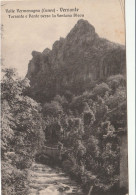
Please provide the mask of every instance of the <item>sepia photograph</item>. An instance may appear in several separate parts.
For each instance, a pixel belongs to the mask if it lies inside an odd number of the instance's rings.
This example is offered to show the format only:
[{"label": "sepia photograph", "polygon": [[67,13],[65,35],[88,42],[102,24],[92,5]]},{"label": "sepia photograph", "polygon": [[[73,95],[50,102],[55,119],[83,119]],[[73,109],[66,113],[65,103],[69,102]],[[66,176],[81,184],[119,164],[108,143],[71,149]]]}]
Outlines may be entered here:
[{"label": "sepia photograph", "polygon": [[51,0],[40,1],[25,0],[21,1],[5,1],[1,2],[1,49],[2,47],[1,58],[2,67],[1,74],[1,184],[2,195],[119,195],[129,195],[128,178],[128,133],[127,110],[127,79],[126,56],[125,8],[125,4],[124,0],[88,0],[84,1],[72,0],[73,1],[59,0],[55,1]]}]

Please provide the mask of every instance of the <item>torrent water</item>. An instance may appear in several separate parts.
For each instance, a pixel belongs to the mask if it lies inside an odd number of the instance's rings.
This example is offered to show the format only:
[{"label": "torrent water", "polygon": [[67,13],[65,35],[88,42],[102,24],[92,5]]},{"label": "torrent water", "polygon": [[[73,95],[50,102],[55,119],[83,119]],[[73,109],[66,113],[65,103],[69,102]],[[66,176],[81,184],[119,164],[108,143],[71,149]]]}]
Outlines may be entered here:
[{"label": "torrent water", "polygon": [[47,165],[46,165],[34,163],[33,164],[30,170],[29,171],[29,191],[28,195],[68,195],[66,194],[73,195],[84,195],[81,188],[75,181],[70,179],[70,177],[63,172],[62,171],[60,168],[52,168]]}]

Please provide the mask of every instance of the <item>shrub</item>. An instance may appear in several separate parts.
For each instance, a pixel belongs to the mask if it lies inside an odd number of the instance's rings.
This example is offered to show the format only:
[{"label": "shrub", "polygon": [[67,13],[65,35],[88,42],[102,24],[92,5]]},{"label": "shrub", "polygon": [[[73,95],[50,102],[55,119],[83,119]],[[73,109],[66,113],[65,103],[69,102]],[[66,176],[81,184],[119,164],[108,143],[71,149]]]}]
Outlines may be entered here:
[{"label": "shrub", "polygon": [[111,91],[110,90],[109,86],[105,83],[101,83],[101,84],[96,85],[93,90],[93,92],[95,95],[99,95],[99,96],[103,97],[107,91]]},{"label": "shrub", "polygon": [[126,86],[126,80],[123,75],[112,75],[114,76],[110,76],[107,80],[107,82],[109,86],[113,91],[114,92],[119,86],[124,87]]},{"label": "shrub", "polygon": [[43,110],[44,116],[52,116],[56,117],[64,112],[63,111],[63,110],[61,105],[56,101],[52,101],[51,103],[45,103],[43,107]]}]

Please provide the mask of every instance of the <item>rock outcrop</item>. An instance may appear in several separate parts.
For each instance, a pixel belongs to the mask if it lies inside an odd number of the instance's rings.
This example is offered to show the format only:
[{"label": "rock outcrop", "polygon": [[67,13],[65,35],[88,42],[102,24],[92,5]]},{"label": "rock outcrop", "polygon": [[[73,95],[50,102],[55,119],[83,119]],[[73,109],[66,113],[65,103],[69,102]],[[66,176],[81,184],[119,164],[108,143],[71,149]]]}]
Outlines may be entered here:
[{"label": "rock outcrop", "polygon": [[62,38],[54,43],[51,50],[47,48],[42,53],[35,51],[32,52],[33,59],[29,61],[28,70],[26,77],[30,78],[31,88],[31,92],[36,99],[41,101],[48,100],[55,96],[57,94],[62,94],[68,89],[75,93],[79,93],[82,92],[91,85],[95,81],[105,80],[108,76],[118,74],[125,74],[126,66],[126,61],[125,46],[113,43],[103,38],[100,38],[96,32],[94,27],[85,20],[79,20],[72,30],[69,33],[66,38]]}]

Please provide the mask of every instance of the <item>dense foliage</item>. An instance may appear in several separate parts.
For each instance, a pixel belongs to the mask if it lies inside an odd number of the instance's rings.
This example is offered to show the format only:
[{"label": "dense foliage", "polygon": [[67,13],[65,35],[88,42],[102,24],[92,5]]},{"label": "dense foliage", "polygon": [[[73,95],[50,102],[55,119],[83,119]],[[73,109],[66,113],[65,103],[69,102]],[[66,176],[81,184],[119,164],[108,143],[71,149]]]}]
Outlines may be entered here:
[{"label": "dense foliage", "polygon": [[117,135],[118,129],[122,128],[122,129],[126,128],[126,123],[127,119],[126,112],[126,91],[125,80],[122,75],[116,75],[110,77],[104,82],[95,85],[93,89],[89,91],[87,91],[77,97],[68,90],[63,96],[58,95],[49,103],[45,103],[43,106],[43,112],[45,119],[46,123],[45,134],[47,139],[46,143],[48,142],[53,144],[57,144],[59,142],[63,143],[64,149],[63,151],[62,166],[68,173],[79,180],[82,184],[84,189],[88,192],[91,186],[93,186],[93,191],[97,193],[105,193],[114,190],[114,192],[118,190],[119,174],[119,140]]},{"label": "dense foliage", "polygon": [[63,144],[62,158],[60,163],[63,169],[79,181],[86,192],[88,192],[91,186],[93,186],[93,190],[96,194],[109,192],[118,190],[119,174],[119,140],[117,134],[119,128],[126,128],[127,115],[126,114],[126,86],[124,77],[120,75],[111,76],[106,80],[97,84],[90,90],[84,92],[77,96],[70,91],[65,91],[65,95],[56,95],[52,101],[43,103],[42,106],[26,95],[26,90],[29,86],[29,83],[27,79],[20,80],[13,69],[4,69],[1,86],[2,118],[1,150],[2,162],[2,190],[4,195],[10,194],[11,195],[27,195],[27,170],[31,165],[36,154],[41,151],[44,144],[49,144],[53,146],[59,143]]},{"label": "dense foliage", "polygon": [[2,195],[27,195],[26,189],[27,183],[27,168],[31,166],[34,156],[37,150],[41,148],[44,140],[44,136],[43,132],[44,122],[42,119],[41,109],[40,105],[30,98],[25,95],[25,90],[29,85],[28,79],[19,79],[16,74],[15,70],[11,69],[3,69],[3,75],[1,83],[1,92],[2,90],[1,99],[1,109],[2,119],[1,123],[2,127],[1,138],[1,147],[2,169]]}]

